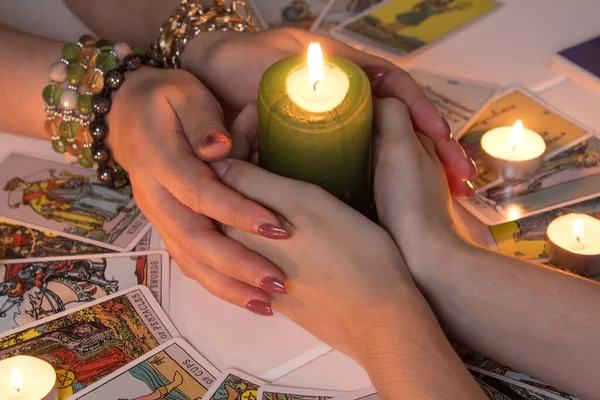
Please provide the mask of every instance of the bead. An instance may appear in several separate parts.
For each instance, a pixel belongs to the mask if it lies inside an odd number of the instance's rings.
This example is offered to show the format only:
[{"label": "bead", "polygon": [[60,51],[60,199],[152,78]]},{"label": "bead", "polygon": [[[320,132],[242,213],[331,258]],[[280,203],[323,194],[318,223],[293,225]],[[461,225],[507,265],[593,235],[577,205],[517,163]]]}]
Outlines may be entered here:
[{"label": "bead", "polygon": [[89,69],[95,67],[96,59],[100,52],[98,49],[91,47],[85,47],[81,52],[78,61],[80,64],[84,65],[86,69]]},{"label": "bead", "polygon": [[78,144],[75,140],[69,140],[71,141],[67,141],[66,148],[66,153],[74,157],[79,158],[80,152],[80,148]]},{"label": "bead", "polygon": [[104,39],[101,39],[96,42],[95,46],[102,51],[109,51],[112,49],[113,45],[113,43],[109,41]]},{"label": "bead", "polygon": [[144,49],[140,46],[135,46],[133,49],[133,54],[140,55],[140,56],[144,55]]},{"label": "bead", "polygon": [[62,58],[68,61],[69,62],[76,62],[79,56],[81,49],[76,43],[67,43],[63,46],[61,54]]},{"label": "bead", "polygon": [[159,65],[159,61],[156,60],[151,58],[147,58],[146,61],[145,65],[150,66],[148,67],[158,68],[160,64]]},{"label": "bead", "polygon": [[98,178],[100,182],[107,185],[112,186],[114,181],[113,172],[109,167],[100,167],[102,168],[98,168],[97,173]]},{"label": "bead", "polygon": [[85,95],[80,95],[77,102],[77,108],[82,115],[87,115],[91,113],[92,111],[91,102],[92,104],[92,96],[88,94],[83,94]]},{"label": "bead", "polygon": [[45,123],[44,124],[44,129],[48,136],[49,137],[51,138],[59,136],[59,125],[61,120],[58,118],[53,118],[49,119],[46,119]]},{"label": "bead", "polygon": [[92,142],[92,139],[89,132],[89,125],[80,125],[77,130],[76,135],[76,139],[81,148],[82,147]]},{"label": "bead", "polygon": [[126,67],[127,71],[134,71],[138,69],[142,66],[143,62],[142,57],[138,55],[132,54],[127,56],[126,56],[123,62],[124,66]]},{"label": "bead", "polygon": [[80,124],[76,121],[72,120],[70,121],[62,121],[59,126],[59,130],[60,136],[64,138],[65,139],[75,139],[76,137],[77,130]]},{"label": "bead", "polygon": [[123,82],[125,77],[123,73],[117,69],[112,69],[114,70],[109,71],[106,73],[104,78],[105,82],[104,85],[109,88],[113,90],[115,90],[119,89]]},{"label": "bead", "polygon": [[68,67],[67,72],[67,81],[69,85],[79,86],[82,82],[84,76],[86,72],[86,70],[84,66],[77,64],[73,64]]},{"label": "bead", "polygon": [[78,99],[79,95],[77,91],[71,89],[67,89],[61,94],[60,101],[61,107],[65,110],[72,110],[76,108],[78,101]]},{"label": "bead", "polygon": [[133,53],[132,49],[125,43],[118,43],[113,46],[112,50],[116,55],[119,62],[122,62],[125,57],[126,56]]},{"label": "bead", "polygon": [[81,155],[78,161],[80,165],[86,168],[90,168],[93,166],[94,162],[91,153],[90,149],[87,147],[81,147]]},{"label": "bead", "polygon": [[89,47],[95,45],[97,39],[93,36],[88,34],[84,34],[79,38],[78,42],[85,47]]},{"label": "bead", "polygon": [[42,92],[42,96],[47,105],[55,105],[59,104],[60,98],[62,93],[62,89],[58,85],[54,84],[49,84],[44,88]]},{"label": "bead", "polygon": [[94,161],[98,163],[100,165],[104,165],[109,162],[110,157],[110,153],[107,147],[101,144],[97,145],[94,145],[91,150],[92,157]]},{"label": "bead", "polygon": [[118,64],[116,56],[111,52],[101,52],[96,59],[96,68],[100,69],[104,73],[117,67]]},{"label": "bead", "polygon": [[102,91],[104,85],[103,72],[96,70],[88,70],[83,79],[83,86],[94,94],[96,94]]},{"label": "bead", "polygon": [[97,114],[103,115],[107,114],[110,110],[112,101],[110,96],[104,96],[100,94],[95,94],[92,99],[92,110]]},{"label": "bead", "polygon": [[67,65],[64,63],[59,61],[54,63],[53,63],[50,68],[49,74],[50,76],[50,80],[60,83],[64,82],[67,78]]},{"label": "bead", "polygon": [[52,147],[54,151],[60,154],[63,154],[66,150],[66,142],[63,137],[59,137],[52,140]]},{"label": "bead", "polygon": [[91,136],[95,141],[99,141],[100,142],[104,140],[108,132],[108,128],[105,122],[100,120],[95,120],[90,123],[89,128],[89,132]]}]

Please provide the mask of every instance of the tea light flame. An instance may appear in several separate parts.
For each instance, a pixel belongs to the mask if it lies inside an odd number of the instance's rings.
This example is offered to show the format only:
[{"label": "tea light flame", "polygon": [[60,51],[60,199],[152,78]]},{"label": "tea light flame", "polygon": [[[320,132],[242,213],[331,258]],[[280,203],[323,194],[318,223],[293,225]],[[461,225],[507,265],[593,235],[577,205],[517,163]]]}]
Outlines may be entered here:
[{"label": "tea light flame", "polygon": [[574,221],[573,229],[573,233],[576,243],[577,248],[583,248],[584,246],[584,225],[583,220],[579,219],[578,219]]},{"label": "tea light flame", "polygon": [[309,43],[307,58],[309,81],[314,90],[316,92],[318,83],[323,79],[324,75],[324,67],[323,54],[319,43],[315,42]]},{"label": "tea light flame", "polygon": [[19,369],[17,368],[13,368],[11,372],[10,380],[11,388],[12,392],[19,398],[23,397],[22,396],[22,392],[23,378],[21,373]]},{"label": "tea light flame", "polygon": [[509,138],[509,144],[512,150],[512,152],[515,152],[516,148],[522,143],[524,133],[523,124],[521,120],[517,120],[513,126],[511,132],[511,134]]}]

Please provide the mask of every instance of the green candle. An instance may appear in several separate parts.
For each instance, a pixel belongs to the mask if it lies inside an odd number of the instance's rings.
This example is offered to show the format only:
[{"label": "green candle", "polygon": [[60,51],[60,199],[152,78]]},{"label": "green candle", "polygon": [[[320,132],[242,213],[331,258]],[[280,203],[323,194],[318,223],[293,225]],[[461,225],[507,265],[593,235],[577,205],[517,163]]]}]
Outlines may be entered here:
[{"label": "green candle", "polygon": [[329,57],[324,62],[318,44],[316,50],[311,43],[308,59],[301,55],[288,57],[276,63],[265,72],[260,83],[258,97],[259,131],[259,163],[263,168],[283,176],[309,182],[318,185],[361,212],[366,212],[370,197],[370,171],[372,108],[370,83],[365,73],[355,64],[341,57]]}]

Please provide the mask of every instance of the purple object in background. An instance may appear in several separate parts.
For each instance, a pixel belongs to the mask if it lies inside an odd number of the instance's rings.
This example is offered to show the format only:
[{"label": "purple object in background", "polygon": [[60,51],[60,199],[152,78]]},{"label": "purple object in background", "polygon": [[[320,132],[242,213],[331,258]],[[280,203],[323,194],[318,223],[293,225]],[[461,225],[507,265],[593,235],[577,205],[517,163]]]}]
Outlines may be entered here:
[{"label": "purple object in background", "polygon": [[600,78],[600,36],[599,36],[563,50],[559,52],[559,55]]}]

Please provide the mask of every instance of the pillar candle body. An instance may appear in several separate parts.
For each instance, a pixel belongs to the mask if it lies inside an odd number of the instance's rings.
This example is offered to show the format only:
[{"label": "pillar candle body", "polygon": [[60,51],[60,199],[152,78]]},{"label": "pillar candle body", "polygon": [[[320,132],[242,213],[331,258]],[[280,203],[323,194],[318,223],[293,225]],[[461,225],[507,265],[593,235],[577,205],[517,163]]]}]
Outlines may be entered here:
[{"label": "pillar candle body", "polygon": [[283,176],[312,183],[320,186],[359,211],[365,212],[368,208],[370,196],[370,184],[372,105],[370,85],[365,73],[353,63],[340,57],[330,57],[325,60],[325,72],[337,68],[347,75],[349,84],[346,94],[338,105],[329,110],[321,112],[310,111],[300,105],[291,98],[287,90],[287,81],[291,74],[298,69],[306,66],[306,58],[301,56],[293,56],[282,60],[270,67],[264,74],[259,87],[258,102],[259,124],[259,163],[263,168]]}]

